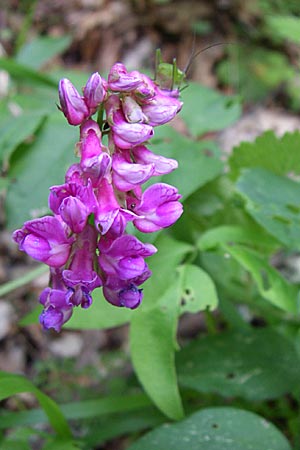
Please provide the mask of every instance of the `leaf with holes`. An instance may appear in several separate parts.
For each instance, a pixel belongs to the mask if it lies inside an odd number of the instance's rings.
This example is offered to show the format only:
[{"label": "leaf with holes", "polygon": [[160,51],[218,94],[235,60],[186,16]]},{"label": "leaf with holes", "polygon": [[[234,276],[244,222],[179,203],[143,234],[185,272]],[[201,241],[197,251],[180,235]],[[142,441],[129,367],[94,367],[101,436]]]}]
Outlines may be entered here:
[{"label": "leaf with holes", "polygon": [[187,312],[194,313],[204,310],[208,308],[212,310],[216,308],[218,303],[218,299],[215,286],[209,275],[198,266],[190,264],[181,265],[178,270],[181,284],[181,308],[180,306],[181,313]]}]

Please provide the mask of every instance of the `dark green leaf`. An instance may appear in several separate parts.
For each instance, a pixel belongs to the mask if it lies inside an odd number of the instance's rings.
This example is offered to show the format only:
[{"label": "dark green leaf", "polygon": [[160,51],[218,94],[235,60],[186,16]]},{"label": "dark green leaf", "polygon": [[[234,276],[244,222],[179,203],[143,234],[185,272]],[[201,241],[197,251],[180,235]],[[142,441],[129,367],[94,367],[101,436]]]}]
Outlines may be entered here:
[{"label": "dark green leaf", "polygon": [[269,422],[254,413],[238,409],[227,407],[220,407],[218,408],[208,408],[197,412],[184,421],[174,424],[166,424],[147,434],[127,449],[130,450],[164,450],[168,449],[177,450],[182,450],[186,449],[193,450],[292,450],[286,438]]},{"label": "dark green leaf", "polygon": [[[210,141],[206,141],[196,142],[186,138],[167,125],[156,130],[151,148],[155,153],[163,155],[166,157],[174,158],[178,161],[179,165],[178,169],[167,175],[162,177],[162,181],[170,184],[176,186],[183,197],[185,199],[199,188],[219,175],[223,169],[223,164],[220,158],[220,150],[214,142]],[[157,178],[153,181],[157,182]]]},{"label": "dark green leaf", "polygon": [[239,396],[254,401],[276,398],[291,392],[297,387],[299,382],[300,360],[292,343],[282,336],[269,329],[258,329],[247,332],[224,332],[215,336],[207,336],[193,342],[181,350],[176,359],[179,383],[184,386],[200,392],[217,393],[225,397]]},{"label": "dark green leaf", "polygon": [[[233,97],[225,96],[211,89],[195,83],[190,83],[188,87],[183,92],[182,96],[184,104],[180,114],[189,130],[194,136],[198,136],[208,132],[220,130],[234,123],[239,117],[241,113],[241,107],[237,100]],[[185,149],[184,154],[189,150]]]},{"label": "dark green leaf", "polygon": [[246,209],[253,218],[256,221],[272,235],[288,247],[298,249],[300,248],[300,209],[299,205],[300,191],[300,184],[290,179],[276,175],[264,169],[257,168],[255,169],[245,169],[238,180],[237,185],[238,190],[245,200],[246,204]]},{"label": "dark green leaf", "polygon": [[48,76],[38,72],[22,64],[18,63],[12,59],[0,57],[0,68],[6,71],[14,78],[20,82],[29,83],[34,85],[38,85],[51,87],[57,89],[57,81],[52,79]]},{"label": "dark green leaf", "polygon": [[76,142],[77,134],[75,128],[67,126],[63,117],[58,113],[49,118],[36,137],[32,144],[22,145],[15,154],[11,162],[11,167],[9,173],[11,183],[8,189],[6,205],[7,219],[7,225],[9,229],[20,227],[24,221],[40,215],[44,215],[47,211],[49,186],[63,183],[66,170],[71,163],[75,162],[74,155],[74,146]]}]

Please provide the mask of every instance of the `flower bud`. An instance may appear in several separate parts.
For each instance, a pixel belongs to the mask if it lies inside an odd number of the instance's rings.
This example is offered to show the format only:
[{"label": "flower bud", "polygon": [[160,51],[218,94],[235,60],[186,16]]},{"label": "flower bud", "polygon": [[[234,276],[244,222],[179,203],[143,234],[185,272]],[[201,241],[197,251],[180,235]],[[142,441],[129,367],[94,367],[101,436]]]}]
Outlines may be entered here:
[{"label": "flower bud", "polygon": [[85,119],[89,117],[89,111],[87,106],[84,100],[70,81],[66,78],[60,80],[59,85],[59,92],[60,108],[70,125],[78,125],[82,123]]},{"label": "flower bud", "polygon": [[84,95],[84,99],[88,108],[90,108],[91,113],[94,113],[100,104],[101,104],[105,97],[107,88],[107,84],[105,80],[101,78],[98,72],[91,75],[86,84],[83,90]]}]

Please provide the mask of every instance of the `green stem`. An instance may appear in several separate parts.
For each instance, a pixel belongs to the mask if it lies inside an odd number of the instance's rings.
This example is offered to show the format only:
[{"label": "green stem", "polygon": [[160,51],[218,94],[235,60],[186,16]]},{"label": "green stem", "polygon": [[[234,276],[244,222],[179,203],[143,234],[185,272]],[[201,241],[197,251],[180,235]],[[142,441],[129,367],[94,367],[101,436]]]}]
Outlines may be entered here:
[{"label": "green stem", "polygon": [[24,285],[29,283],[35,279],[39,276],[47,272],[48,269],[49,268],[43,265],[38,267],[19,278],[15,280],[10,281],[0,286],[0,297],[2,297],[8,293]]}]

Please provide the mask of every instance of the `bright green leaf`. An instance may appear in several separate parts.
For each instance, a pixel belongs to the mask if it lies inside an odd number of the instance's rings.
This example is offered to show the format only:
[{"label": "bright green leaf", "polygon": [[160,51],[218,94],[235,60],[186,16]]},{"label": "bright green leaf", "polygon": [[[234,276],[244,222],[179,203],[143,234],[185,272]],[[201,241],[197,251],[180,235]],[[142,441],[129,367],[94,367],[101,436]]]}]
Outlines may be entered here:
[{"label": "bright green leaf", "polygon": [[223,245],[232,245],[237,243],[246,244],[252,247],[257,247],[263,249],[264,252],[274,250],[278,245],[276,241],[262,230],[258,230],[256,227],[248,228],[235,225],[223,225],[218,227],[213,228],[202,234],[197,244],[198,248],[202,251],[210,250]]},{"label": "bright green leaf", "polygon": [[192,342],[178,353],[176,360],[179,384],[200,392],[211,393],[217,393],[225,397],[241,397],[253,401],[258,401],[276,398],[293,391],[299,384],[300,360],[292,343],[282,336],[270,329],[253,329],[248,332],[226,332],[213,336],[206,336]]},{"label": "bright green leaf", "polygon": [[68,48],[71,42],[71,37],[66,35],[60,37],[44,36],[40,36],[34,39],[30,42],[25,44],[20,50],[16,57],[16,61],[24,65],[33,69],[37,69],[41,68],[44,64],[55,56],[60,54]]},{"label": "bright green leaf", "polygon": [[270,15],[265,17],[266,23],[269,28],[270,34],[275,36],[276,42],[280,37],[281,41],[285,39],[291,42],[298,44],[300,43],[300,18],[292,15],[288,16],[280,15]]},{"label": "bright green leaf", "polygon": [[298,130],[292,133],[287,133],[281,138],[276,137],[272,131],[267,131],[256,139],[254,142],[242,142],[239,146],[235,147],[229,160],[231,171],[231,175],[236,179],[242,168],[253,168],[258,167],[266,169],[278,175],[286,175],[289,173],[300,174],[300,134]]},{"label": "bright green leaf", "polygon": [[175,365],[175,336],[177,327],[178,311],[178,306],[180,295],[179,283],[177,279],[177,283],[173,283],[168,289],[158,305],[149,310],[139,310],[132,318],[130,330],[130,344],[132,361],[137,375],[146,392],[161,411],[169,417],[175,420],[182,418],[183,414],[183,410],[177,384]]},{"label": "bright green leaf", "polygon": [[120,308],[109,304],[104,297],[101,289],[96,289],[93,293],[93,303],[89,309],[83,310],[80,308],[74,308],[73,316],[71,318],[64,327],[74,329],[102,329],[116,327],[128,323],[133,316],[135,311],[125,308]]},{"label": "bright green leaf", "polygon": [[149,267],[152,271],[152,275],[149,280],[147,280],[143,286],[144,299],[140,309],[150,309],[162,299],[166,291],[175,283],[178,276],[177,271],[176,272],[178,266],[182,261],[186,254],[193,251],[193,247],[185,243],[173,239],[162,233],[155,242],[158,252],[150,258],[148,260]]},{"label": "bright green leaf", "polygon": [[127,449],[130,450],[163,450],[167,449],[178,450],[252,450],[292,450],[287,440],[277,429],[274,425],[267,421],[262,417],[251,412],[229,407],[217,407],[200,410],[185,420],[175,424],[165,424],[155,430],[148,433]]},{"label": "bright green leaf", "polygon": [[181,313],[187,312],[194,313],[204,310],[208,308],[212,310],[216,308],[218,303],[218,299],[215,286],[209,275],[198,266],[190,264],[184,264],[178,268],[181,285]]}]

